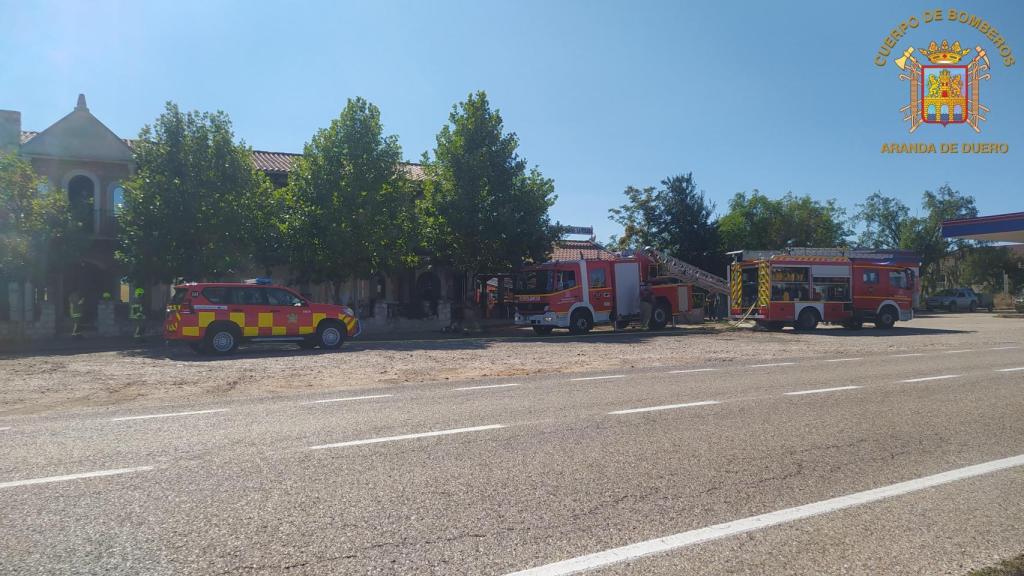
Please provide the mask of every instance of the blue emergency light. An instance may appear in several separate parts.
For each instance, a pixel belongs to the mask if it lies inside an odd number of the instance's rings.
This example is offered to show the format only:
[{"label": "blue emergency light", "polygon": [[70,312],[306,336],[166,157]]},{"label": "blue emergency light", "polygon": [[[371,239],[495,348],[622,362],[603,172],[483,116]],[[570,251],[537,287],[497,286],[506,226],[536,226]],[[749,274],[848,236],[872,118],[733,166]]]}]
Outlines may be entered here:
[{"label": "blue emergency light", "polygon": [[264,285],[268,285],[272,284],[272,279],[265,277],[258,277],[256,278],[248,279],[244,281],[245,284]]}]

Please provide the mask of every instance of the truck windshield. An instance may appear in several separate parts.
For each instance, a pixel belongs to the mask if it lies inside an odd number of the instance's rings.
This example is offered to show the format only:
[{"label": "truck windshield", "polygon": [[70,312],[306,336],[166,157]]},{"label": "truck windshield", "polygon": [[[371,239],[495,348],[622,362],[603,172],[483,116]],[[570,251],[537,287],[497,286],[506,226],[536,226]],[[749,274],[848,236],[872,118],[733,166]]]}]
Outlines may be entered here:
[{"label": "truck windshield", "polygon": [[516,279],[515,292],[523,294],[538,294],[552,292],[553,290],[554,271],[550,270],[529,270],[517,275]]}]

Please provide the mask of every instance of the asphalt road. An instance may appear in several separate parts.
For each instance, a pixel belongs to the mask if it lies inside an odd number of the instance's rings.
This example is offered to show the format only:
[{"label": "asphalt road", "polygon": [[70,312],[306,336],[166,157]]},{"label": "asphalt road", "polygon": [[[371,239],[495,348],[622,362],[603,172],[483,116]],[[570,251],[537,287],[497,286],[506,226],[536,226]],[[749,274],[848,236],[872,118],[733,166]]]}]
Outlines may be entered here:
[{"label": "asphalt road", "polygon": [[519,571],[547,576],[579,570],[599,574],[954,574],[1020,553],[1024,540],[1024,339],[1007,345],[851,358],[842,356],[717,364],[712,368],[659,366],[617,372],[437,383],[207,404],[172,404],[143,410],[90,409],[72,413],[4,418],[0,425],[0,574],[507,574]]}]

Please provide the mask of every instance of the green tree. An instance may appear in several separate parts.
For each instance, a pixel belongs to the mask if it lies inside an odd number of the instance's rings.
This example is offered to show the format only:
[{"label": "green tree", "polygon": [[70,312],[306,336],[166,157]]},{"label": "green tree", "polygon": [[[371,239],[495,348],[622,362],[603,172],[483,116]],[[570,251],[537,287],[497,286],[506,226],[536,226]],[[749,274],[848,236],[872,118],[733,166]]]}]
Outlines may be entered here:
[{"label": "green tree", "polygon": [[[978,216],[973,196],[963,194],[945,184],[934,191],[924,191],[922,198],[923,216],[909,219],[905,225],[900,247],[912,250],[921,258],[922,289],[926,293],[932,292],[940,281],[950,285],[961,284],[960,265],[964,251],[972,245],[969,241],[958,239],[946,239],[942,237],[941,226],[944,221]],[[943,262],[948,260],[944,267]]]},{"label": "green tree", "polygon": [[[982,285],[985,292],[996,292],[1005,290],[1014,291],[1024,284],[1024,258],[1015,255],[1007,247],[985,246],[973,248],[964,259],[963,270],[963,280],[967,285]],[[1009,280],[1009,286],[1004,286],[1004,279]]]},{"label": "green tree", "polygon": [[438,133],[432,159],[425,155],[423,161],[427,177],[418,210],[424,242],[436,256],[468,274],[506,271],[529,261],[544,261],[560,233],[560,227],[551,223],[548,211],[556,199],[553,181],[544,177],[537,168],[526,171],[527,162],[517,155],[518,139],[514,133],[505,133],[500,112],[491,109],[486,94],[482,91],[469,95],[466,101],[453,106],[448,122]]},{"label": "green tree", "polygon": [[619,250],[634,249],[650,246],[667,252],[676,257],[704,269],[718,273],[724,273],[725,259],[720,247],[716,224],[713,220],[714,204],[708,202],[703,191],[699,191],[691,173],[669,177],[661,181],[661,188],[647,187],[640,189],[630,186],[624,191],[628,201],[619,207],[611,209],[609,219],[623,226],[623,234],[617,238],[613,237],[613,242]]},{"label": "green tree", "polygon": [[77,221],[71,218],[66,195],[57,190],[51,191],[45,179],[38,176],[29,163],[17,155],[0,152],[0,276],[3,280],[38,281],[44,280],[47,274],[60,268],[77,257],[85,235]]},{"label": "green tree", "polygon": [[363,99],[349,99],[343,111],[327,128],[319,130],[305,147],[304,155],[295,162],[286,192],[288,205],[283,232],[289,247],[293,272],[300,281],[332,282],[336,301],[343,282],[352,277],[363,277],[413,259],[410,241],[414,212],[413,189],[400,172],[401,150],[396,136],[384,136],[379,108]]},{"label": "green tree", "polygon": [[863,224],[864,228],[858,237],[857,242],[859,246],[876,249],[901,247],[911,221],[909,208],[898,199],[893,197],[884,196],[879,192],[875,192],[862,203],[857,205],[858,211],[854,218],[854,222]]},{"label": "green tree", "polygon": [[789,192],[781,198],[773,200],[755,190],[750,194],[738,193],[729,201],[729,212],[719,219],[719,230],[723,246],[728,250],[748,249],[774,250],[789,247],[836,247],[845,245],[851,232],[845,225],[846,212],[832,199],[822,202],[814,200],[809,196],[797,196]]},{"label": "green tree", "polygon": [[176,278],[209,279],[236,275],[247,271],[254,265],[266,266],[274,262],[273,246],[274,230],[268,224],[279,204],[266,177],[253,166],[250,148],[235,142],[230,120],[225,113],[181,112],[175,103],[168,102],[164,111],[152,126],[144,126],[134,147],[137,173],[125,186],[124,204],[119,216],[121,227],[119,258],[129,265],[129,277],[140,282],[170,281]]}]

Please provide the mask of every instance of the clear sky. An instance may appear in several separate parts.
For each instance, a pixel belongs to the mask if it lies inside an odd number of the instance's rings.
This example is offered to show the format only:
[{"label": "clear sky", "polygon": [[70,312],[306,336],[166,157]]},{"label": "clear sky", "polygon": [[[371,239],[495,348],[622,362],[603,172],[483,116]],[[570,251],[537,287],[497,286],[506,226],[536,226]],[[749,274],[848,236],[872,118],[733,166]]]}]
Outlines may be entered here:
[{"label": "clear sky", "polygon": [[[120,136],[131,137],[160,113],[164,100],[174,100],[184,108],[228,111],[239,136],[256,149],[299,152],[313,132],[339,114],[347,97],[362,96],[380,106],[387,131],[399,135],[406,159],[417,160],[432,144],[452,105],[474,90],[485,89],[509,129],[520,135],[522,156],[554,180],[559,197],[552,216],[566,224],[594,225],[601,240],[618,230],[607,218],[607,208],[621,204],[623,187],[651,185],[670,175],[690,171],[722,212],[732,194],[756,188],[773,197],[789,191],[822,199],[834,198],[849,209],[875,190],[896,196],[918,210],[922,191],[946,183],[975,196],[982,214],[1024,210],[1024,2],[638,2],[561,1],[485,2],[267,2],[259,1],[91,2],[0,0],[0,108],[22,111],[24,129],[41,130],[71,110],[78,92],[86,93],[91,111]],[[872,63],[885,35],[901,22],[935,8],[967,10],[993,23],[1021,62],[1006,68],[992,43],[974,28],[949,22],[922,24],[899,41],[896,52],[945,39],[987,49],[993,64],[992,79],[982,83],[981,100],[991,110],[979,136],[966,126],[924,125],[911,135],[900,118],[909,91],[891,61],[882,69]],[[1008,155],[890,155],[879,153],[884,142],[993,142],[1009,144]]]}]

